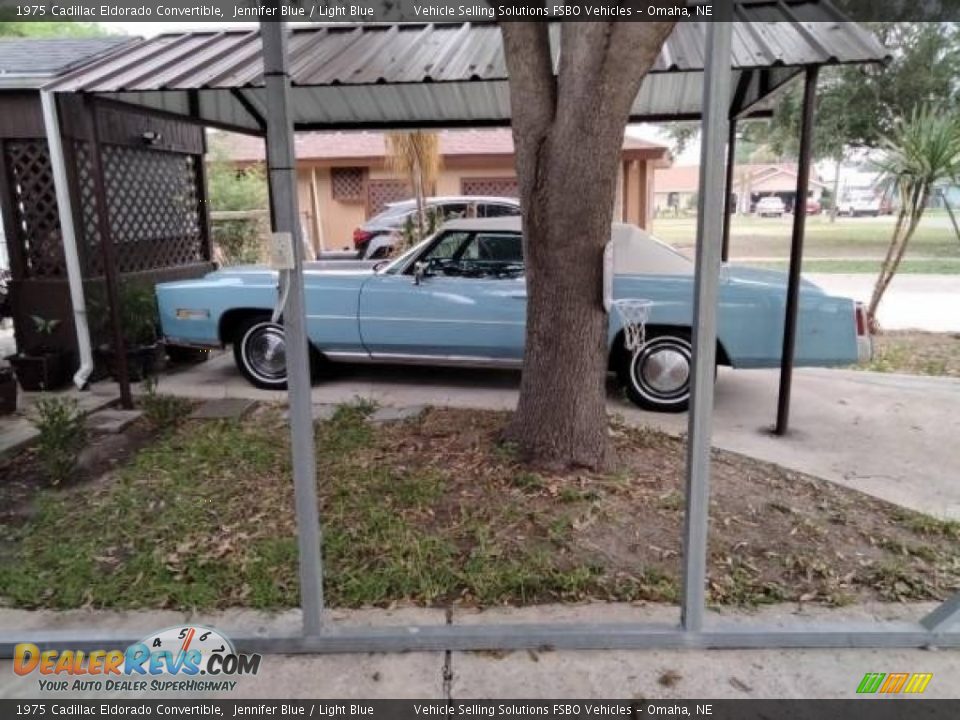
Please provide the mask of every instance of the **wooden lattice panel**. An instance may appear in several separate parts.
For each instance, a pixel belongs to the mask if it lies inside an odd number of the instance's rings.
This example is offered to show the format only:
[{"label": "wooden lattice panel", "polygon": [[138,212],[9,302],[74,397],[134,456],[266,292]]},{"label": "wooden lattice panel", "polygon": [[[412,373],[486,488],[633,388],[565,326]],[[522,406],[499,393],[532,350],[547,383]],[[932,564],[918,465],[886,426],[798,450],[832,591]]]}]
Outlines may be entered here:
[{"label": "wooden lattice panel", "polygon": [[39,139],[10,141],[5,144],[5,162],[10,174],[15,212],[14,223],[16,235],[8,240],[18,243],[23,259],[24,278],[52,278],[65,276],[65,263],[62,245],[57,201],[48,147],[45,140]]},{"label": "wooden lattice panel", "polygon": [[74,143],[74,154],[76,166],[76,191],[79,202],[79,210],[80,225],[78,229],[79,250],[84,267],[86,277],[97,277],[103,275],[103,262],[97,212],[97,201],[90,153],[88,143],[78,141]]},{"label": "wooden lattice panel", "polygon": [[369,180],[367,184],[367,206],[368,216],[374,215],[382,211],[388,203],[400,201],[410,198],[411,194],[406,183],[400,180],[383,179],[385,180]]},{"label": "wooden lattice panel", "polygon": [[112,239],[116,248],[118,270],[122,273],[136,272],[185,265],[205,260],[197,186],[199,178],[196,155],[154,151],[123,146],[104,146],[103,151],[104,173]]},{"label": "wooden lattice panel", "polygon": [[461,183],[462,195],[477,196],[510,197],[518,197],[519,193],[517,179],[509,177],[502,177],[498,178],[462,178]]},{"label": "wooden lattice panel", "polygon": [[355,167],[340,167],[331,169],[331,181],[332,199],[339,201],[360,201],[364,200],[366,173],[365,168]]}]

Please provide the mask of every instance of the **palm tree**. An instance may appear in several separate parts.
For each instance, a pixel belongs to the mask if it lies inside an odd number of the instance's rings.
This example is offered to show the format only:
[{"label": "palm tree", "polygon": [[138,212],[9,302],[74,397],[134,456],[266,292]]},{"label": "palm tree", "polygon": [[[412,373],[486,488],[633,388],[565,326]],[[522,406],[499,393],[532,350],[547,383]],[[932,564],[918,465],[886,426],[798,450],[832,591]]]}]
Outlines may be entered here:
[{"label": "palm tree", "polygon": [[419,131],[390,133],[386,135],[388,167],[396,173],[406,177],[413,189],[417,205],[417,225],[420,239],[425,236],[428,224],[425,203],[426,189],[432,187],[436,181],[440,170],[439,138],[437,134]]},{"label": "palm tree", "polygon": [[884,294],[897,271],[908,244],[922,217],[931,193],[938,182],[956,179],[960,172],[960,120],[955,114],[937,113],[926,107],[914,109],[909,118],[900,118],[891,133],[882,140],[883,157],[875,164],[880,174],[879,189],[899,198],[899,212],[889,246],[878,276],[867,311],[872,331],[879,331],[876,314]]}]

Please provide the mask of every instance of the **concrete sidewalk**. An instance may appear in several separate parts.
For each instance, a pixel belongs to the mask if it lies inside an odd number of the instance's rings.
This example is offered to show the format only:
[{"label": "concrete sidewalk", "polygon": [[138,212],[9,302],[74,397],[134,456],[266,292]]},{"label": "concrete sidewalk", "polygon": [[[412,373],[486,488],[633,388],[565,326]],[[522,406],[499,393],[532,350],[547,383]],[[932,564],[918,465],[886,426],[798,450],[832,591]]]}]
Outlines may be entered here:
[{"label": "concrete sidewalk", "polygon": [[[770,434],[776,411],[779,372],[772,370],[732,370],[721,367],[717,381],[713,445],[827,479],[913,509],[944,517],[960,518],[960,380],[840,370],[804,369],[794,373],[791,434],[783,439]],[[400,367],[359,366],[338,368],[334,377],[315,385],[311,394],[315,403],[339,403],[362,397],[390,406],[429,405],[494,409],[514,409],[520,374],[508,372]],[[159,390],[189,397],[239,397],[284,402],[287,394],[253,389],[234,368],[232,355],[224,353],[188,370],[161,378]],[[657,427],[677,435],[686,431],[688,416],[645,413],[626,401],[611,386],[609,408],[628,422]]]},{"label": "concrete sidewalk", "polygon": [[[933,678],[924,696],[934,698],[956,697],[960,672],[960,650],[728,650],[556,651],[500,653],[482,652],[265,656],[259,675],[242,679],[234,692],[224,698],[422,698],[462,700],[472,698],[607,698],[612,699],[745,698],[856,698],[855,689],[866,672],[933,672]],[[59,613],[1,610],[0,633],[17,626],[28,639],[30,628],[79,627],[113,630],[133,629],[144,632],[192,621],[223,628],[252,627],[258,631],[293,632],[299,625],[299,612],[291,611],[276,615],[246,611],[229,611],[188,618],[185,614],[166,611],[127,613],[82,610]],[[547,605],[520,609],[454,610],[451,622],[467,624],[483,622],[677,622],[677,607],[594,603],[579,605]],[[793,605],[769,607],[753,613],[725,612],[724,617],[779,624],[876,620],[916,620],[933,607],[926,603],[913,605],[888,604],[829,610],[821,608],[799,609]],[[381,625],[446,623],[446,611],[408,608],[391,610],[331,611],[331,621],[344,624]],[[0,698],[72,698],[83,694],[39,693],[36,676],[16,677],[8,660],[0,663]]]}]

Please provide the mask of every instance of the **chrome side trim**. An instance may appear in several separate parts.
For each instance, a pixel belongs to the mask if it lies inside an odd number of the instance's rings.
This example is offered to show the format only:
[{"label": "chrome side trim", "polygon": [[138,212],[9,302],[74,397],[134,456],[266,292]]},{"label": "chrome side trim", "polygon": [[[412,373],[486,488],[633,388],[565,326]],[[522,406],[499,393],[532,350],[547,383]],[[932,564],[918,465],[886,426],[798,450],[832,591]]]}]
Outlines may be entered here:
[{"label": "chrome side trim", "polygon": [[357,363],[372,362],[370,355],[364,352],[340,351],[332,351],[322,350],[323,356],[328,359],[334,362]]},{"label": "chrome side trim", "polygon": [[461,318],[445,318],[399,317],[382,316],[378,317],[363,317],[360,322],[374,322],[409,323],[413,322],[420,323],[448,324],[467,325],[473,324],[478,325],[496,325],[523,326],[526,321],[486,320],[479,320],[473,319],[465,320]]},{"label": "chrome side trim", "polygon": [[491,368],[520,369],[523,361],[515,359],[478,356],[434,355],[426,355],[395,353],[386,353],[370,354],[355,352],[325,351],[324,356],[333,362],[384,364],[395,364],[452,367]]}]

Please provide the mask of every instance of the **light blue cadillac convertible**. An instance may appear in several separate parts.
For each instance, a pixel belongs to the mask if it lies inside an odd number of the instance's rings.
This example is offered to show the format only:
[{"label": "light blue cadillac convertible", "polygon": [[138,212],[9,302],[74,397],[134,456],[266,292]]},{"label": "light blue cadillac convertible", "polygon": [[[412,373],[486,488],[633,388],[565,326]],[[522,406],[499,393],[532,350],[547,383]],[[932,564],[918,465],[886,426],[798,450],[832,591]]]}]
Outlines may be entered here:
[{"label": "light blue cadillac convertible", "polygon": [[[306,263],[304,271],[308,333],[317,368],[323,361],[519,367],[523,356],[526,299],[520,218],[455,220],[402,256],[374,267],[348,263]],[[634,352],[625,351],[620,316],[610,313],[610,369],[616,372],[631,399],[640,406],[657,411],[682,411],[689,402],[693,266],[686,257],[632,225],[614,225],[607,258],[605,294],[615,299],[634,298],[652,300],[644,344]],[[232,344],[238,369],[259,388],[283,389],[286,379],[283,329],[270,319],[278,300],[278,274],[261,265],[220,269],[200,279],[159,284],[157,295],[163,331],[167,344],[197,347],[219,347]],[[717,363],[738,368],[772,367],[779,364],[783,329],[786,276],[781,272],[725,265],[721,273]],[[862,307],[850,299],[830,296],[806,281],[800,294],[796,364],[812,366],[847,365],[869,356],[871,348]]]}]

